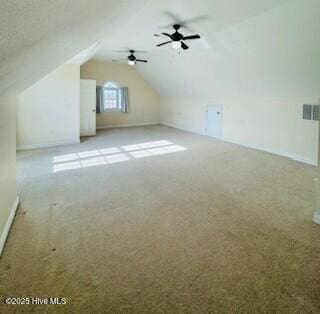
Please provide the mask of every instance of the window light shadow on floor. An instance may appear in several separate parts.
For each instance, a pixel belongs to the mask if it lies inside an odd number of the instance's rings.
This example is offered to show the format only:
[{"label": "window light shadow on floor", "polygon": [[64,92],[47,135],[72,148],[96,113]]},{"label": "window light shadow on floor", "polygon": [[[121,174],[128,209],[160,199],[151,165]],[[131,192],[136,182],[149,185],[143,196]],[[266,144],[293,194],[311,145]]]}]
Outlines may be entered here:
[{"label": "window light shadow on floor", "polygon": [[115,147],[81,152],[58,156],[53,157],[53,173],[64,171],[97,166],[106,165],[142,158],[179,152],[187,150],[186,148],[166,140],[148,142],[131,145],[126,145],[119,147]]}]

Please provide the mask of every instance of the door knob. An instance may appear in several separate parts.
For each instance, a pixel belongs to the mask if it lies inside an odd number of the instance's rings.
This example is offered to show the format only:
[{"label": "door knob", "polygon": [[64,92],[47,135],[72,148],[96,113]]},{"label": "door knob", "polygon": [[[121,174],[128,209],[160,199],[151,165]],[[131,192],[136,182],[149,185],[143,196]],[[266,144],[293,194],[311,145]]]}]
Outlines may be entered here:
[{"label": "door knob", "polygon": [[92,110],[92,112],[96,112],[96,110]]}]

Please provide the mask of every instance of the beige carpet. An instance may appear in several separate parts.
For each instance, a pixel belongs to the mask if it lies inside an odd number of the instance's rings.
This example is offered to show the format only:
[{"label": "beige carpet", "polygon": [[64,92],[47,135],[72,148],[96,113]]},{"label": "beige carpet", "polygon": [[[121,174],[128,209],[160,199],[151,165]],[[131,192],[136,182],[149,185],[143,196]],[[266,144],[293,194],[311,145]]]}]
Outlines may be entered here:
[{"label": "beige carpet", "polygon": [[68,305],[32,306],[0,306],[0,313],[41,311],[75,313],[232,313],[237,312],[256,313],[260,312],[279,313],[320,313],[320,227],[312,222],[314,203],[314,180],[316,168],[284,158],[161,126],[100,131],[95,138],[86,138],[81,144],[22,153],[18,153],[18,179],[21,204],[0,264],[0,297],[65,297]]}]

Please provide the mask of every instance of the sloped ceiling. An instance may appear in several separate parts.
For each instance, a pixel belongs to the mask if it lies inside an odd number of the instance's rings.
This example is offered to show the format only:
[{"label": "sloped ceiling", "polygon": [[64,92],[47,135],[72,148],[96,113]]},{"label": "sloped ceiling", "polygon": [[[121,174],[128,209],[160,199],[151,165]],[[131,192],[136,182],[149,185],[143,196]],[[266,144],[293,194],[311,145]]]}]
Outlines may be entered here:
[{"label": "sloped ceiling", "polygon": [[26,1],[16,0],[0,0],[0,93],[9,92],[16,93],[26,88],[62,64],[81,52],[99,43],[102,38],[109,38],[116,34],[121,27],[123,21],[130,21],[131,16],[138,13],[148,0],[30,0]]},{"label": "sloped ceiling", "polygon": [[[221,96],[270,96],[274,97],[320,96],[320,41],[319,37],[320,23],[320,0],[234,0],[222,1],[218,0],[176,1],[163,0],[161,1],[151,1],[128,23],[124,23],[119,31],[119,35],[109,38],[102,42],[94,58],[109,60],[126,57],[126,54],[117,53],[113,50],[133,48],[139,50],[147,50],[148,54],[138,55],[151,61],[147,64],[136,65],[136,69],[161,95],[168,96],[206,97]],[[189,42],[190,49],[179,54],[172,49],[170,45],[157,48],[156,44],[167,40],[163,37],[154,37],[153,34],[171,30],[160,26],[174,22],[166,12],[170,11],[183,20],[199,16],[207,17],[202,21],[189,24],[193,31],[201,34],[202,40]],[[188,34],[189,30],[182,30]]]},{"label": "sloped ceiling", "polygon": [[[95,47],[94,58],[108,60],[126,57],[126,54],[116,53],[112,51],[127,48],[145,50],[149,52],[143,56],[151,61],[147,64],[138,65],[136,69],[161,95],[198,97],[203,96],[259,95],[278,96],[320,96],[320,63],[318,59],[320,54],[319,30],[320,26],[320,0],[314,0],[174,0],[27,0],[0,0],[0,93],[7,90],[18,92],[29,86],[60,65],[71,60],[75,56],[82,52],[87,56],[86,50]],[[160,26],[174,22],[166,12],[171,12],[183,20],[203,15],[205,20],[189,24],[193,32],[200,33],[202,37],[200,41],[188,42],[190,49],[177,54],[169,46],[158,48],[154,46],[165,38],[154,37],[153,33],[171,30]]]}]

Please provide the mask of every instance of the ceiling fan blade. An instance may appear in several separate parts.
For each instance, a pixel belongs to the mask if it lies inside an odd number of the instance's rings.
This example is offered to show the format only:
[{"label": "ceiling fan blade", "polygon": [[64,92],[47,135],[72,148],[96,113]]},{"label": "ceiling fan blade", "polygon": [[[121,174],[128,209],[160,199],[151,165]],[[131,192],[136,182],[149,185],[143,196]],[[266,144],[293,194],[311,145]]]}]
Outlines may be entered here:
[{"label": "ceiling fan blade", "polygon": [[164,11],[166,12],[162,12],[169,17],[172,21],[176,23],[177,21],[177,23],[181,22],[181,20],[178,16],[171,12],[168,11]]},{"label": "ceiling fan blade", "polygon": [[200,35],[191,35],[189,36],[184,36],[183,39],[184,40],[199,39],[200,39]]},{"label": "ceiling fan blade", "polygon": [[162,32],[162,34],[169,37],[170,39],[171,37],[171,35],[167,33]]},{"label": "ceiling fan blade", "polygon": [[181,47],[185,50],[190,48],[183,42],[181,42]]},{"label": "ceiling fan blade", "polygon": [[137,59],[135,60],[138,62],[143,62],[147,63],[148,61],[147,60]]},{"label": "ceiling fan blade", "polygon": [[157,45],[157,47],[167,44],[172,42],[173,41],[168,41]]},{"label": "ceiling fan blade", "polygon": [[162,29],[173,28],[171,27],[175,24],[178,24],[182,26],[185,26],[183,21],[175,14],[171,12],[167,11],[163,12],[163,14],[167,16],[172,22],[171,23],[160,27]]},{"label": "ceiling fan blade", "polygon": [[167,11],[163,12],[163,14],[167,16],[172,22],[172,23],[161,27],[161,29],[166,29],[170,27],[172,27],[173,24],[178,24],[182,27],[190,31],[192,31],[191,28],[193,27],[189,27],[189,24],[195,24],[198,22],[204,22],[210,19],[210,16],[206,15],[195,16],[195,17],[187,19],[184,20],[180,18],[175,14],[171,12]]},{"label": "ceiling fan blade", "polygon": [[182,25],[196,23],[196,22],[200,22],[207,21],[209,18],[209,16],[205,15],[200,15],[202,16],[198,16],[182,21]]}]

